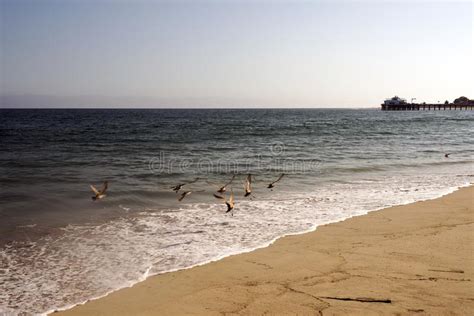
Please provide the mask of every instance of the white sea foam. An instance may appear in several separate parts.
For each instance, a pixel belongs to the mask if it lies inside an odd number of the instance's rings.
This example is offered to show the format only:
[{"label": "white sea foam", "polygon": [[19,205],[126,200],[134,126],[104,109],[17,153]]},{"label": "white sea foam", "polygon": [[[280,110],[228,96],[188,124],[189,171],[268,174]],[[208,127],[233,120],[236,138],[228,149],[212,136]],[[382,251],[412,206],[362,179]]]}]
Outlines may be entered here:
[{"label": "white sea foam", "polygon": [[339,221],[385,207],[434,198],[450,193],[456,188],[468,184],[469,176],[456,177],[451,174],[438,173],[430,176],[394,175],[376,179],[355,179],[348,183],[333,184],[319,187],[310,192],[275,191],[273,199],[239,200],[236,206],[234,216],[224,214],[224,205],[216,203],[212,204],[203,203],[185,204],[179,209],[149,210],[138,213],[132,217],[125,217],[100,225],[70,225],[63,228],[63,233],[58,236],[47,236],[29,245],[12,245],[1,250],[0,295],[0,313],[9,314],[27,313],[32,314],[50,312],[56,309],[64,309],[141,281],[151,275],[190,267],[269,245],[281,236],[310,231],[321,225]]}]

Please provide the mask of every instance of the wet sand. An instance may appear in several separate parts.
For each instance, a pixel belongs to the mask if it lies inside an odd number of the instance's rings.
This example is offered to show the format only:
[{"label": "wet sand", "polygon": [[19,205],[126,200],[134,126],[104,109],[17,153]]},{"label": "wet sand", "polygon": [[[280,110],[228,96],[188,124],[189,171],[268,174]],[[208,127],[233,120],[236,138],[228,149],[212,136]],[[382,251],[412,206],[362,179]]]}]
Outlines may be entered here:
[{"label": "wet sand", "polygon": [[414,314],[419,315],[469,315],[474,309],[474,187],[470,186],[438,199],[389,208],[358,217],[320,227],[314,232],[281,238],[269,247],[238,255],[190,269],[154,276],[130,288],[120,290],[100,299],[92,301],[61,313],[67,315],[228,315],[237,314],[252,315],[275,314],[326,315]]}]

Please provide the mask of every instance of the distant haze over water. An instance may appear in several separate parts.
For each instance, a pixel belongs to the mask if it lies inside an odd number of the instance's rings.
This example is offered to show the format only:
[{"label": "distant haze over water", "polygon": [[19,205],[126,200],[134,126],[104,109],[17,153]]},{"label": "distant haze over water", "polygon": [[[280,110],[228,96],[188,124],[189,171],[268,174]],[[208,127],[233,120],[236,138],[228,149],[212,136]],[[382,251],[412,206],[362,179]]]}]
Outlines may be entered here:
[{"label": "distant haze over water", "polygon": [[241,107],[377,107],[383,99],[394,95],[429,103],[454,99],[462,95],[473,98],[472,70],[474,66],[473,33],[473,1],[179,1],[107,1],[1,0],[0,5],[0,107]]}]

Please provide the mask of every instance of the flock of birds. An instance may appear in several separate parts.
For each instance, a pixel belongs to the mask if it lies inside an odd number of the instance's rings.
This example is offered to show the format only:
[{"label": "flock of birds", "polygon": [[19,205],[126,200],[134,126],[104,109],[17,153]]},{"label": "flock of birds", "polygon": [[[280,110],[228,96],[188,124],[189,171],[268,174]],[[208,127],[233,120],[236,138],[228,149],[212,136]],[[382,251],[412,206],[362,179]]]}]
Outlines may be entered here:
[{"label": "flock of birds", "polygon": [[[231,192],[229,197],[227,200],[227,189],[232,183],[237,175],[234,174],[230,180],[226,183],[218,188],[213,195],[216,199],[222,200],[227,207],[226,213],[231,212],[232,216],[235,203],[234,196],[234,192],[231,186]],[[200,178],[195,178],[194,180],[186,183],[180,183],[170,188],[174,191],[177,195],[181,191],[177,201],[181,201],[189,195],[194,192],[204,192],[204,190],[196,191],[187,190],[183,190],[184,186],[187,186],[196,182],[200,180]],[[97,189],[94,185],[89,185],[94,194],[95,195],[91,197],[93,201],[99,200],[106,197],[106,192],[108,188],[108,181],[105,181],[101,189]],[[244,197],[249,197],[252,193],[252,180],[253,176],[250,174],[248,174],[245,179],[244,186]],[[267,188],[272,190],[279,181],[283,178],[285,174],[283,172],[276,180],[268,184]]]},{"label": "flock of birds", "polygon": [[[227,209],[226,213],[233,212],[234,206],[235,205],[234,194],[232,187],[229,199],[228,200],[226,195],[227,187],[231,185],[234,180],[236,176],[235,173],[230,180],[222,186],[219,187],[213,195],[216,198],[222,200],[227,205]],[[101,189],[97,189],[94,185],[90,185],[92,192],[93,190],[94,195],[91,200],[95,201],[103,198],[106,196],[106,192],[108,188],[108,183],[109,182],[105,181]],[[244,185],[244,197],[249,197],[252,193],[252,175],[248,174],[245,180]],[[200,178],[195,178],[194,180],[186,183],[180,183],[176,185],[171,187],[172,191],[176,192],[177,195],[183,188],[183,187],[196,182],[200,180]],[[182,192],[178,197],[178,201],[182,201],[187,196],[194,192],[204,192],[204,190],[196,191],[187,190]],[[276,183],[280,181],[284,176],[283,172],[276,180],[268,184],[267,189],[273,189]],[[444,157],[449,159],[450,153],[445,153]]]}]

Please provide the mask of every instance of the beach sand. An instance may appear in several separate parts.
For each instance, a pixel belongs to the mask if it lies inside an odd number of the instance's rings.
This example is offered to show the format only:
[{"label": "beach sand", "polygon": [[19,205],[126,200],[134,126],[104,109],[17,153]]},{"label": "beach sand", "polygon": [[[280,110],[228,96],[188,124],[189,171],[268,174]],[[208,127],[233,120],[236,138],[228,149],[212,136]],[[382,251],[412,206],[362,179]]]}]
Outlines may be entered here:
[{"label": "beach sand", "polygon": [[61,313],[69,315],[202,315],[243,314],[252,315],[275,314],[322,315],[360,314],[473,315],[474,304],[474,187],[467,187],[438,199],[389,208],[320,227],[314,232],[281,238],[270,246],[249,253],[232,256],[218,261],[190,269],[154,276],[130,288],[120,290],[100,299],[92,301]]}]

